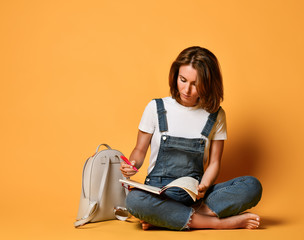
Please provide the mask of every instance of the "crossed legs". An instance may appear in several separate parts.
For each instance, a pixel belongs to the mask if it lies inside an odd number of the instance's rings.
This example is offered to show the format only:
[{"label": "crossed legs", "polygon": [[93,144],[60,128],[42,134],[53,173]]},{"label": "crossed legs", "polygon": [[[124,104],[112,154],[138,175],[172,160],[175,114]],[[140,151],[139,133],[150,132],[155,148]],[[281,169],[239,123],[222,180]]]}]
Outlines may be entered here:
[{"label": "crossed legs", "polygon": [[161,197],[148,193],[136,190],[131,192],[128,196],[127,201],[127,206],[131,214],[142,220],[142,227],[145,231],[154,225],[168,228],[178,230],[185,228],[202,229],[206,228],[221,229],[227,229],[240,228],[253,229],[258,228],[260,222],[260,216],[250,213],[241,213],[256,205],[261,198],[262,188],[260,183],[256,178],[250,177],[241,177],[213,186],[206,195],[205,202],[193,212],[192,208],[172,200],[168,199],[161,199]]}]

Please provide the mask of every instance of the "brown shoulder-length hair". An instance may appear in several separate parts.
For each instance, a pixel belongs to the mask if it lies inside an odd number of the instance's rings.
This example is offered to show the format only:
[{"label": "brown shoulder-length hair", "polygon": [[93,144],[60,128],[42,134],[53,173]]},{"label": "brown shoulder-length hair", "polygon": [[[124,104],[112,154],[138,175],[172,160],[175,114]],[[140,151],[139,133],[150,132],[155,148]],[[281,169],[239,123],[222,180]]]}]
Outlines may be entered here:
[{"label": "brown shoulder-length hair", "polygon": [[197,81],[196,86],[199,98],[196,108],[202,108],[211,113],[215,112],[219,109],[220,104],[223,100],[223,84],[221,72],[219,63],[215,55],[207,49],[196,46],[194,46],[185,49],[181,52],[173,63],[172,63],[169,75],[169,81],[171,96],[179,102],[181,102],[179,92],[177,86],[177,79],[179,74],[179,70],[180,66],[185,65],[190,65],[197,70]]}]

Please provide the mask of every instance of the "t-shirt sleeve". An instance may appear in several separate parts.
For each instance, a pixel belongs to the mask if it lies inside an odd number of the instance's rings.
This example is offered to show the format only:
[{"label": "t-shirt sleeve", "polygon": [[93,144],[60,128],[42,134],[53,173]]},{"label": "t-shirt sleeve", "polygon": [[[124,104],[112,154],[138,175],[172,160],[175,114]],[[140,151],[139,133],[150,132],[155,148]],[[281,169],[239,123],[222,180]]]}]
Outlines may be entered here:
[{"label": "t-shirt sleeve", "polygon": [[213,135],[211,139],[212,140],[226,140],[227,138],[226,118],[225,110],[221,109],[218,114],[217,120],[213,129],[214,129]]},{"label": "t-shirt sleeve", "polygon": [[139,126],[139,130],[140,130],[147,133],[153,134],[155,130],[157,121],[157,116],[156,105],[155,101],[152,100],[146,107],[142,116]]}]

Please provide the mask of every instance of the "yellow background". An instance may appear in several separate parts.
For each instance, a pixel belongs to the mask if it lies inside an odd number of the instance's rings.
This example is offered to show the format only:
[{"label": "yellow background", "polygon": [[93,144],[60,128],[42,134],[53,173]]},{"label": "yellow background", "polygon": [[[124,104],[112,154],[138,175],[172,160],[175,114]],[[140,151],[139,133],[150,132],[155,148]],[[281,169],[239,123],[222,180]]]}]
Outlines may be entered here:
[{"label": "yellow background", "polygon": [[[0,33],[1,165],[0,236],[4,239],[101,239],[107,237],[114,239],[154,239],[161,237],[168,239],[196,238],[229,239],[286,239],[303,239],[303,178],[303,85],[304,76],[303,69],[304,43],[303,24],[303,2],[299,0],[273,1],[258,0],[252,1],[233,0],[227,1],[184,0],[157,1],[104,1],[92,0],[80,1],[64,0],[58,1],[11,0],[0,2]],[[261,203],[251,211],[260,214],[262,221],[262,228],[256,231],[240,230],[223,231],[203,230],[187,232],[176,232],[157,230],[146,232],[140,230],[138,224],[115,221],[90,224],[84,229],[74,229],[72,225],[77,212],[81,185],[81,174],[84,161],[92,154],[99,143],[107,143],[128,156],[135,144],[138,124],[145,106],[152,98],[168,96],[169,92],[167,80],[170,65],[180,51],[192,45],[202,46],[211,50],[219,59],[224,79],[225,99],[222,105],[226,112],[229,138],[226,143],[220,180],[225,180],[241,175],[249,174],[258,177],[263,182],[264,194]],[[143,181],[148,161],[135,179]]]}]

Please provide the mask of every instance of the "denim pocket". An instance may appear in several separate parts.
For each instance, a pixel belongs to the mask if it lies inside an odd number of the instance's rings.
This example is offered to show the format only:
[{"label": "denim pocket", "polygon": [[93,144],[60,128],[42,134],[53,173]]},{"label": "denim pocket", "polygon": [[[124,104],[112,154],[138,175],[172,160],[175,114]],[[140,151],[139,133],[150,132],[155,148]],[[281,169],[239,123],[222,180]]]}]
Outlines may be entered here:
[{"label": "denim pocket", "polygon": [[161,188],[163,187],[160,177],[147,177],[145,181],[145,184],[148,185],[157,187]]}]

